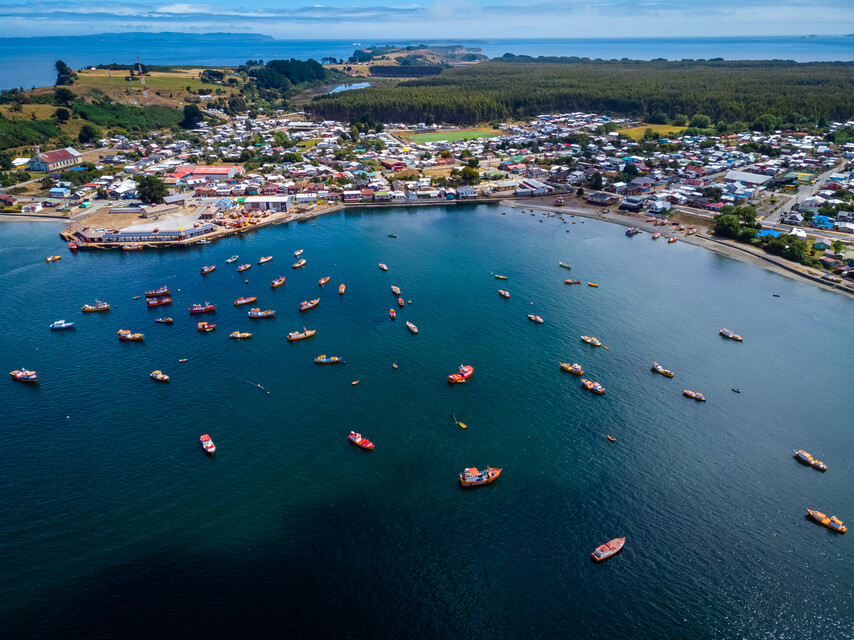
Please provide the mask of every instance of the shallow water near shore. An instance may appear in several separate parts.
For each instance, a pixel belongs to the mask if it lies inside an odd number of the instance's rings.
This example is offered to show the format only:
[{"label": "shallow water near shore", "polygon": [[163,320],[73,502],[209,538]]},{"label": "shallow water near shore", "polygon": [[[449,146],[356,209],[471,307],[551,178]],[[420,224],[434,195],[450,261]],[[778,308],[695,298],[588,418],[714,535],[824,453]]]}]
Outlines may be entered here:
[{"label": "shallow water near shore", "polygon": [[[549,218],[493,205],[348,211],[175,252],[67,252],[52,223],[0,225],[0,350],[6,371],[24,366],[39,371],[38,386],[4,380],[0,476],[5,510],[0,529],[0,625],[10,636],[102,638],[191,634],[199,628],[303,637],[455,638],[490,632],[498,637],[810,638],[851,632],[852,541],[804,518],[808,506],[854,523],[850,320],[851,300],[691,245],[625,236],[623,227],[594,220]],[[492,486],[463,490],[456,480],[463,467],[489,464],[505,470]],[[557,362],[579,362],[607,391],[600,398],[581,389],[578,378],[560,371]],[[234,299],[250,295],[277,312],[275,320],[249,320]],[[626,535],[626,550],[599,566],[588,557],[596,545]],[[151,309],[132,297],[166,283],[175,305]],[[792,451],[803,447],[830,465],[823,474],[793,461]],[[470,382],[449,387],[445,377],[463,363],[476,367]],[[83,315],[79,307],[98,298],[115,305],[109,313]],[[190,317],[187,307],[206,300],[218,304],[216,314]],[[377,443],[370,453],[346,440],[351,428]],[[144,344],[118,342],[117,329],[145,332]],[[289,344],[285,335],[306,325],[317,337]],[[344,366],[314,366],[318,354],[344,356]],[[52,333],[47,325],[60,318],[77,322],[74,330]],[[197,438],[210,432],[218,452],[207,458]],[[649,371],[653,360],[677,373],[671,380]],[[682,388],[703,392],[709,402],[697,403],[681,396]],[[583,345],[579,335],[596,335],[610,350]],[[745,336],[742,344],[719,337],[722,326]],[[299,314],[299,302],[320,296],[318,308]],[[148,379],[154,368],[173,376],[167,385]],[[304,249],[305,269],[291,269],[295,249]],[[563,285],[564,278],[596,282],[599,288]],[[199,319],[217,323],[216,332],[197,333]],[[251,341],[228,340],[233,330],[254,332]],[[412,304],[398,310],[391,284]],[[269,282],[282,274],[287,283],[273,291]],[[169,315],[174,325],[155,325],[154,318]],[[542,326],[526,320],[529,312],[543,316]],[[216,264],[217,270],[203,278],[199,268]]]}]

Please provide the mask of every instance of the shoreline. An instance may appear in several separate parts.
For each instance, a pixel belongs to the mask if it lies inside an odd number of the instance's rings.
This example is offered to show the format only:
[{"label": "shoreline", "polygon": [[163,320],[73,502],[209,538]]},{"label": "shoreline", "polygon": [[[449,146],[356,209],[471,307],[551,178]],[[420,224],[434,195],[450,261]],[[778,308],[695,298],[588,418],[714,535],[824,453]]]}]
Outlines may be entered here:
[{"label": "shoreline", "polygon": [[[702,226],[695,235],[679,237],[679,241],[713,251],[730,258],[756,265],[783,276],[813,285],[828,291],[842,294],[854,299],[854,285],[845,282],[836,284],[822,280],[820,275],[808,267],[787,261],[754,249],[747,245],[741,245],[708,236],[709,227]],[[609,209],[607,213],[601,213],[602,207],[588,207],[579,203],[569,203],[559,207],[549,205],[537,206],[535,199],[526,204],[517,201],[505,200],[500,204],[516,209],[532,208],[558,214],[564,213],[608,222],[626,227],[636,227],[648,233],[662,232],[662,228],[645,221],[647,216],[637,217],[622,213],[618,213]],[[671,224],[665,230],[673,229]]]}]

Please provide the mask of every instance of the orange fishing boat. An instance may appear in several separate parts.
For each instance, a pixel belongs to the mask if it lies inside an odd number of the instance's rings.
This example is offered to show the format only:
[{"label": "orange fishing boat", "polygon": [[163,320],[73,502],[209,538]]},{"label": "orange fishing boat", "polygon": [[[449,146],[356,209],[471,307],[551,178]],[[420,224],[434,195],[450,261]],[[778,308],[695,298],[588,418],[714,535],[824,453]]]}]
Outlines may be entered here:
[{"label": "orange fishing boat", "polygon": [[487,466],[485,470],[481,471],[474,467],[464,469],[459,475],[461,486],[468,487],[488,484],[498,479],[502,471],[502,468],[495,468]]},{"label": "orange fishing boat", "polygon": [[339,285],[339,290],[338,288],[339,295],[343,295],[346,289],[345,284],[343,284],[343,283]]},{"label": "orange fishing boat", "polygon": [[257,296],[252,296],[248,297],[241,297],[234,301],[234,306],[239,306],[256,302],[257,300]]},{"label": "orange fishing boat", "polygon": [[276,288],[285,284],[285,280],[286,280],[284,276],[281,277],[276,279],[272,281],[271,286],[271,288]]},{"label": "orange fishing boat", "polygon": [[614,556],[622,550],[625,544],[626,538],[616,538],[598,547],[595,551],[591,553],[591,557],[595,562],[600,562]]}]

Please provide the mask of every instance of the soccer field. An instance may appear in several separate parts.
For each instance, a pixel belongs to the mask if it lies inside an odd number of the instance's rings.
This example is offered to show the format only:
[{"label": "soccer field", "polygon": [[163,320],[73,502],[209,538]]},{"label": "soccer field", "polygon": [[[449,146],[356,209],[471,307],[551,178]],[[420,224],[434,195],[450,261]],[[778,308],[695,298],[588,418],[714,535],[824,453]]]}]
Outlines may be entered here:
[{"label": "soccer field", "polygon": [[401,137],[417,143],[443,141],[451,142],[461,140],[465,140],[481,138],[488,138],[497,137],[499,134],[485,130],[475,129],[458,130],[442,132],[402,135]]}]

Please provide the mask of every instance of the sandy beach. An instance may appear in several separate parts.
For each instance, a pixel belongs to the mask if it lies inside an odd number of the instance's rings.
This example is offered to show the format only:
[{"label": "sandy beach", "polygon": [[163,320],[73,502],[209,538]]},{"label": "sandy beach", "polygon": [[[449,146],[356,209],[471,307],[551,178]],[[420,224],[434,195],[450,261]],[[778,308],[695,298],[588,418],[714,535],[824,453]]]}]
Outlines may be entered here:
[{"label": "sandy beach", "polygon": [[[712,228],[702,223],[707,222],[693,216],[685,216],[677,213],[670,217],[672,221],[695,225],[697,233],[690,236],[679,236],[679,241],[709,249],[731,258],[751,263],[787,277],[810,283],[818,287],[854,298],[854,284],[847,282],[836,284],[821,279],[821,272],[817,270],[773,256],[750,246],[714,238],[710,234]],[[502,200],[502,205],[521,210],[528,209],[566,215],[571,215],[601,220],[627,227],[636,227],[648,233],[670,232],[674,227],[657,227],[645,221],[647,216],[643,214],[634,215],[609,209],[607,213],[603,213],[603,207],[589,206],[581,202],[569,202],[563,206],[554,206],[552,196],[547,199],[533,199],[525,201],[513,200]]]}]

